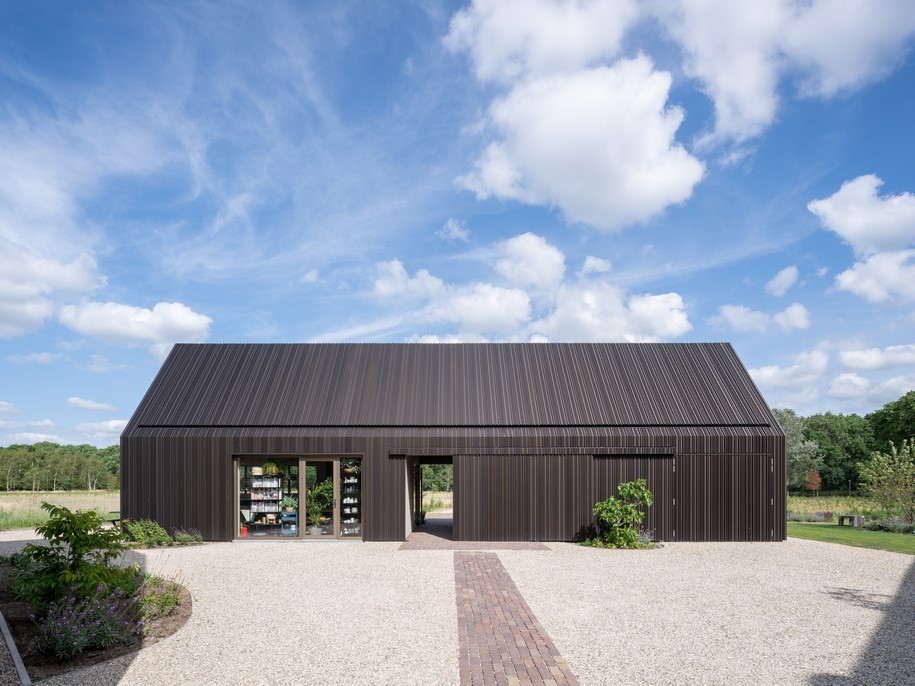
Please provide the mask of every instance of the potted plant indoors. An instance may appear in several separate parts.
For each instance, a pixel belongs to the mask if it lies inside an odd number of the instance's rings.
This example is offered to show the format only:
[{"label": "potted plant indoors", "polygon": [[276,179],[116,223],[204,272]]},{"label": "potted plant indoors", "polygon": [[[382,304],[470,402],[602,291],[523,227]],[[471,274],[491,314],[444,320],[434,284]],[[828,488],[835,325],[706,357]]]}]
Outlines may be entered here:
[{"label": "potted plant indoors", "polygon": [[268,461],[262,464],[264,475],[271,476],[275,476],[279,474],[279,467],[277,463],[272,461]]},{"label": "potted plant indoors", "polygon": [[289,495],[283,496],[283,502],[284,510],[288,512],[295,512],[298,507],[298,499]]},{"label": "potted plant indoors", "polygon": [[326,479],[307,491],[305,508],[310,524],[308,531],[309,534],[315,535],[323,533],[320,520],[323,512],[331,505],[333,496],[333,484],[331,479]]}]

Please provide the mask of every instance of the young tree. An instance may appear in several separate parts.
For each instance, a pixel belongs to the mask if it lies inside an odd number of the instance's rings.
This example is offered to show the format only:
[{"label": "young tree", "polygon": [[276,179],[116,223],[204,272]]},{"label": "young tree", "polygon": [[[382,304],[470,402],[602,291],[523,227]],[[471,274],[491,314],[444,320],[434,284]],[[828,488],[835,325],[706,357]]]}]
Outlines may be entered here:
[{"label": "young tree", "polygon": [[807,477],[811,470],[819,470],[823,467],[822,460],[818,453],[818,445],[815,441],[807,440],[804,435],[805,420],[792,409],[774,408],[773,413],[786,434],[787,452],[787,465],[788,487],[793,490],[799,490],[805,487]]},{"label": "young tree", "polygon": [[808,475],[806,485],[807,490],[814,491],[818,498],[818,492],[822,485],[821,477],[819,471],[814,469]]},{"label": "young tree", "polygon": [[887,509],[900,509],[904,518],[910,522],[915,522],[915,439],[904,440],[899,449],[891,442],[889,452],[873,452],[870,462],[858,466],[868,492]]}]

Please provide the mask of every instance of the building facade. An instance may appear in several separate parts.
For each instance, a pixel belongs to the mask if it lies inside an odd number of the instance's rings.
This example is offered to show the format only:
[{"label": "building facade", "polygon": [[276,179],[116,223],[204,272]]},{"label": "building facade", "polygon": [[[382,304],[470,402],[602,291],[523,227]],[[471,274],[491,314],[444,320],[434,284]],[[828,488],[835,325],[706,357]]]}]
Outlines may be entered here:
[{"label": "building facade", "polygon": [[593,503],[615,493],[618,483],[644,477],[656,498],[645,523],[661,541],[769,541],[786,539],[786,437],[731,346],[724,343],[642,344],[184,344],[175,346],[121,436],[122,517],[154,519],[166,528],[197,529],[208,541],[255,537],[331,537],[381,541],[403,540],[415,526],[419,464],[451,463],[454,469],[454,539],[573,541],[589,532]]}]

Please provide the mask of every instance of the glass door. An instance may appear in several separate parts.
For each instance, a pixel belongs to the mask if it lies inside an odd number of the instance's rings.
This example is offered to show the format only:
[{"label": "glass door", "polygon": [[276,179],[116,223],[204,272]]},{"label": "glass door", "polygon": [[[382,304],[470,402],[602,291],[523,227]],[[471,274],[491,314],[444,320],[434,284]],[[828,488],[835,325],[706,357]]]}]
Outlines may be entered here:
[{"label": "glass door", "polygon": [[305,516],[305,533],[307,537],[339,537],[339,480],[340,476],[339,459],[306,459],[304,460],[305,488],[304,508]]}]

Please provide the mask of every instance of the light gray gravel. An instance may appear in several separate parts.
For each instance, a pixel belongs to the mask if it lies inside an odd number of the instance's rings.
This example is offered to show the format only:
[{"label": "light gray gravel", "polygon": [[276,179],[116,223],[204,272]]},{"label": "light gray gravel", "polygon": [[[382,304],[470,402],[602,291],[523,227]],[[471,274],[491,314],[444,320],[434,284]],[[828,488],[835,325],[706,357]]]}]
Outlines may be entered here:
[{"label": "light gray gravel", "polygon": [[[550,551],[496,551],[521,593],[583,684],[730,684],[883,685],[915,684],[915,557],[792,539],[780,544],[670,544],[652,551],[606,551],[549,543]],[[398,551],[396,543],[229,542],[228,543],[142,552],[148,570],[164,575],[179,574],[194,597],[194,616],[178,634],[138,654],[43,683],[52,684],[458,684],[456,613],[452,551]],[[13,544],[0,544],[0,554]]]},{"label": "light gray gravel", "polygon": [[905,555],[795,539],[780,544],[738,543],[681,543],[654,550],[609,552],[566,544],[549,544],[554,553],[547,558],[510,550],[498,554],[521,592],[583,684],[769,684],[835,684],[889,686],[915,683],[915,558]]}]

